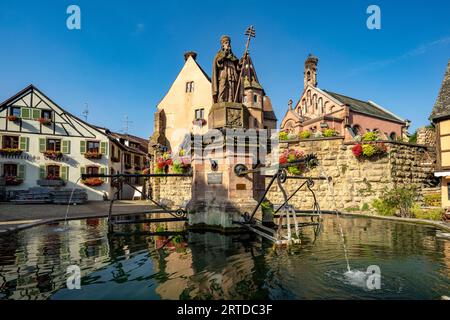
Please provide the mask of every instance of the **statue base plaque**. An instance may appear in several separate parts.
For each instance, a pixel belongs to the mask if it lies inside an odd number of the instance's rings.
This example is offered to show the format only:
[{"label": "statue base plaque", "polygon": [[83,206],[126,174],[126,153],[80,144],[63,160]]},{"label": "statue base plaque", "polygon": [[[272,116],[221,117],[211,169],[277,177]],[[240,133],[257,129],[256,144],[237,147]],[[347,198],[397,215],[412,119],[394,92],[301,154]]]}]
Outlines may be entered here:
[{"label": "statue base plaque", "polygon": [[218,103],[214,103],[208,117],[209,129],[235,128],[249,128],[249,113],[247,107],[241,103],[229,102],[220,102]]}]

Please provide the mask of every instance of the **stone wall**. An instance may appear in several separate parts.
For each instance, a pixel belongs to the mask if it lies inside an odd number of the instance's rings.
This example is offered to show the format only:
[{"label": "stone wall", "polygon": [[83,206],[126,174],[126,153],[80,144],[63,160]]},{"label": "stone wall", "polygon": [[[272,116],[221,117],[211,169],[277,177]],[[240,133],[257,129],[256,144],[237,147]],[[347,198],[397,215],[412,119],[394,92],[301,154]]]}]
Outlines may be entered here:
[{"label": "stone wall", "polygon": [[[288,148],[316,154],[322,166],[313,170],[307,175],[314,176],[320,176],[322,171],[325,175],[333,177],[331,188],[334,194],[334,201],[326,181],[315,181],[314,189],[322,210],[328,210],[352,208],[361,208],[365,203],[369,204],[375,198],[380,196],[384,190],[400,185],[416,185],[424,188],[434,183],[433,172],[435,154],[423,146],[406,144],[399,142],[385,142],[388,148],[389,154],[379,159],[359,161],[352,153],[353,144],[343,143],[342,139],[313,139],[299,142],[280,143],[281,152]],[[304,188],[289,202],[299,209],[312,209],[313,195]],[[278,204],[283,202],[282,195],[276,183],[271,189],[267,198],[274,203]],[[288,180],[285,185],[288,193],[292,193],[301,184],[303,180]]]},{"label": "stone wall", "polygon": [[182,205],[187,203],[191,198],[191,189],[192,177],[166,177],[164,178],[154,178],[150,179],[150,184],[152,197],[155,201],[164,203],[165,205],[175,209]]},{"label": "stone wall", "polygon": [[424,127],[417,129],[417,144],[429,146],[427,147],[435,147],[436,143],[436,133],[434,128]]},{"label": "stone wall", "polygon": [[[327,210],[354,208],[361,208],[365,203],[369,204],[375,198],[380,196],[384,190],[401,185],[416,185],[423,188],[428,188],[435,185],[433,174],[435,159],[434,149],[423,146],[389,141],[384,142],[388,148],[389,154],[379,159],[359,161],[352,153],[353,143],[344,143],[342,138],[323,138],[289,142],[280,142],[280,151],[290,148],[316,154],[321,164],[319,168],[314,169],[307,175],[314,176],[320,176],[322,171],[324,175],[332,177],[332,188],[334,192],[334,201],[326,181],[317,180],[313,188],[322,209]],[[168,202],[172,207],[177,207],[191,198],[191,177],[168,177],[151,179],[151,187],[153,191],[153,198],[158,201]],[[289,202],[299,209],[312,209],[313,195],[304,188]],[[267,197],[272,203],[279,204],[284,201],[276,183],[272,187]],[[292,193],[303,181],[299,180],[288,180],[285,185],[288,193]],[[266,185],[271,180],[267,178]]]}]

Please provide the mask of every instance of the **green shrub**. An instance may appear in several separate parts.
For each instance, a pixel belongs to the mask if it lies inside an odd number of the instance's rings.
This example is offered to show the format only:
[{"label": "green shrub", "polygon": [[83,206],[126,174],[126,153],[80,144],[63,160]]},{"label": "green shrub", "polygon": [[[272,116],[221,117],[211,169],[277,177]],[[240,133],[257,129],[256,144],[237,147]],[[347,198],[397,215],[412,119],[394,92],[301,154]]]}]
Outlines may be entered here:
[{"label": "green shrub", "polygon": [[379,215],[388,216],[392,216],[395,214],[396,210],[396,209],[390,206],[384,201],[380,199],[374,199],[371,204],[372,206],[376,211]]},{"label": "green shrub", "polygon": [[378,133],[376,132],[370,131],[372,132],[366,132],[363,136],[362,140],[365,141],[374,141],[378,140]]},{"label": "green shrub", "polygon": [[184,170],[180,161],[176,160],[173,162],[172,169],[173,173],[178,174],[180,174],[184,172]]},{"label": "green shrub", "polygon": [[281,132],[279,132],[279,140],[288,140],[288,133],[283,131]]},{"label": "green shrub", "polygon": [[311,132],[309,131],[303,131],[299,133],[300,140],[301,139],[307,139],[311,137]]},{"label": "green shrub", "polygon": [[333,129],[325,129],[323,132],[323,136],[326,137],[332,137],[337,135],[337,132]]},{"label": "green shrub", "polygon": [[345,211],[350,212],[359,211],[359,207],[357,206],[350,206],[352,207],[348,207],[344,209]]},{"label": "green shrub", "polygon": [[430,209],[420,208],[420,206],[416,205],[415,204],[411,210],[412,216],[418,219],[425,219],[430,220],[441,221],[444,213],[444,209],[440,208]]},{"label": "green shrub", "polygon": [[368,203],[364,203],[361,208],[361,211],[369,211],[370,209],[369,205]]},{"label": "green shrub", "polygon": [[439,193],[436,193],[432,194],[428,194],[424,195],[424,204],[427,206],[431,206],[440,207],[441,205],[441,194]]},{"label": "green shrub", "polygon": [[370,144],[364,144],[362,145],[363,155],[369,157],[373,156],[376,152],[377,151],[375,146]]},{"label": "green shrub", "polygon": [[384,192],[380,198],[373,200],[372,205],[375,209],[380,215],[394,215],[402,217],[411,217],[411,208],[413,207],[415,199],[417,196],[417,190],[412,187],[397,187]]}]

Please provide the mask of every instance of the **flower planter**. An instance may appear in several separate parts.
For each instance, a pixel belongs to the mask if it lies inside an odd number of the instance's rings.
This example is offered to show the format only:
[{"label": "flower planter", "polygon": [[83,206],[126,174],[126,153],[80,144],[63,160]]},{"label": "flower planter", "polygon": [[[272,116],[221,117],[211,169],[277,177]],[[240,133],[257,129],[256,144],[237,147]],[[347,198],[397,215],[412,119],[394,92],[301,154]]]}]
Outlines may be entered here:
[{"label": "flower planter", "polygon": [[11,115],[7,117],[8,121],[10,121],[15,122],[19,120],[20,118],[14,115]]},{"label": "flower planter", "polygon": [[194,121],[193,119],[193,124],[195,125],[202,126],[206,125],[207,121],[204,119],[195,119]]},{"label": "flower planter", "polygon": [[64,186],[65,184],[64,180],[60,179],[41,179],[37,181],[37,184],[43,187],[55,187]]},{"label": "flower planter", "polygon": [[388,153],[387,148],[385,144],[381,142],[371,142],[367,141],[364,143],[358,143],[352,148],[352,152],[354,156],[360,160],[371,159],[382,157]]},{"label": "flower planter", "polygon": [[47,125],[51,124],[52,120],[51,122],[51,119],[45,118],[38,118],[37,120],[43,125]]},{"label": "flower planter", "polygon": [[6,148],[4,149],[0,149],[0,154],[4,156],[17,156],[21,155],[23,151],[19,149],[11,148]]},{"label": "flower planter", "polygon": [[88,159],[100,159],[102,158],[102,154],[101,153],[93,152],[86,152],[84,155],[85,158]]},{"label": "flower planter", "polygon": [[23,179],[22,179],[15,177],[5,177],[5,185],[10,186],[15,186],[19,185],[23,183]]},{"label": "flower planter", "polygon": [[102,185],[104,182],[104,181],[98,178],[89,178],[85,180],[82,180],[82,183],[85,185],[94,187]]},{"label": "flower planter", "polygon": [[59,151],[47,151],[43,152],[43,154],[46,159],[54,160],[58,160],[62,159],[63,155],[63,153]]}]

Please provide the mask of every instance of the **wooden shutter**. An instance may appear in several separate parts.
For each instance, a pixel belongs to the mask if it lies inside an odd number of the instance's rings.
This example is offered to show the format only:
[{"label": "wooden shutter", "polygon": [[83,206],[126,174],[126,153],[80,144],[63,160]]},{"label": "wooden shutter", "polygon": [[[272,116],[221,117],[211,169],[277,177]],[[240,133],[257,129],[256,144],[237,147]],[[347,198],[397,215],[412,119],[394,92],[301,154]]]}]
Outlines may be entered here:
[{"label": "wooden shutter", "polygon": [[69,154],[70,152],[71,141],[69,140],[63,140],[62,143],[62,153],[65,154]]},{"label": "wooden shutter", "polygon": [[29,138],[27,137],[22,137],[22,135],[19,139],[19,149],[23,151],[28,151],[29,145]]},{"label": "wooden shutter", "polygon": [[39,138],[39,152],[45,152],[46,150],[46,138]]},{"label": "wooden shutter", "polygon": [[38,120],[36,119],[41,118],[41,109],[32,109],[32,117],[34,120]]},{"label": "wooden shutter", "polygon": [[39,168],[39,178],[41,179],[45,179],[46,177],[46,166],[44,165],[40,165]]},{"label": "wooden shutter", "polygon": [[86,152],[86,141],[82,140],[84,141],[80,141],[80,152],[81,154],[85,154]]},{"label": "wooden shutter", "polygon": [[21,180],[25,180],[26,172],[26,166],[21,164],[22,165],[18,165],[18,175],[17,173],[18,178],[23,179]]},{"label": "wooden shutter", "polygon": [[100,153],[104,155],[107,155],[107,142],[101,142],[100,145]]},{"label": "wooden shutter", "polygon": [[30,108],[26,108],[22,107],[21,110],[21,118],[24,119],[31,119],[31,110]]},{"label": "wooden shutter", "polygon": [[61,178],[65,181],[67,181],[69,177],[69,167],[67,166],[61,166]]},{"label": "wooden shutter", "polygon": [[[107,168],[105,167],[100,167],[100,174],[107,174]],[[101,180],[106,181],[107,179],[108,178],[103,178],[102,176]]]}]

